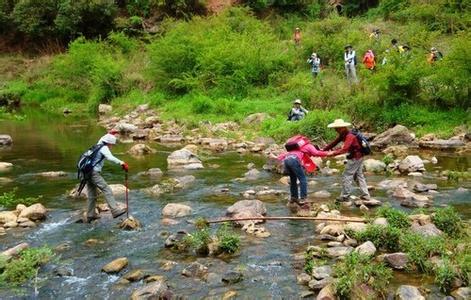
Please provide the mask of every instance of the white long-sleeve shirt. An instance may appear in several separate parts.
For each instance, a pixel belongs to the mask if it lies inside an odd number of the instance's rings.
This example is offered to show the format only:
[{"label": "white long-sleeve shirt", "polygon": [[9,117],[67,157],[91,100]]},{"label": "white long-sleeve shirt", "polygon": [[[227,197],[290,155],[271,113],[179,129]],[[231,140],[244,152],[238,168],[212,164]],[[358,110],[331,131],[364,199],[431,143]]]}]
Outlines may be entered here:
[{"label": "white long-sleeve shirt", "polygon": [[345,64],[354,64],[355,51],[353,50],[350,52],[345,52],[344,55]]},{"label": "white long-sleeve shirt", "polygon": [[111,152],[108,146],[104,145],[100,150],[96,156],[95,159],[94,164],[96,164],[94,167],[94,171],[99,172],[101,172],[102,169],[104,164],[105,159],[120,165],[122,165],[124,162],[115,157]]}]

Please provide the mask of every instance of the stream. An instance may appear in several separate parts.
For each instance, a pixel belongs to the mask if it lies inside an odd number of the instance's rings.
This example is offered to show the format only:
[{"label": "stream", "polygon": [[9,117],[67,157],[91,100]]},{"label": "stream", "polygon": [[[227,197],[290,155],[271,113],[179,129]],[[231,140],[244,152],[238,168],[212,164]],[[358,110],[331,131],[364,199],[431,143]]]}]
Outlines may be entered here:
[{"label": "stream", "polygon": [[[53,248],[62,245],[68,246],[58,252],[54,260],[41,268],[36,285],[18,289],[0,288],[0,299],[52,299],[128,299],[134,289],[144,286],[142,281],[123,285],[117,283],[126,270],[118,275],[109,275],[100,271],[101,267],[116,258],[126,256],[129,260],[128,270],[142,269],[148,274],[165,276],[170,288],[176,295],[192,299],[211,297],[219,299],[228,291],[234,290],[241,299],[272,298],[279,299],[296,298],[309,288],[297,284],[296,277],[302,270],[302,265],[293,258],[309,245],[323,244],[315,237],[315,223],[303,221],[268,222],[263,225],[272,235],[263,239],[249,236],[236,228],[242,239],[241,251],[235,255],[219,258],[177,253],[163,247],[166,236],[179,230],[194,231],[194,226],[187,221],[201,216],[210,219],[224,216],[228,206],[242,199],[241,192],[263,186],[288,191],[288,187],[277,182],[281,176],[262,171],[265,160],[261,155],[240,155],[235,152],[220,154],[209,154],[201,157],[206,169],[194,171],[172,172],[167,171],[166,157],[173,151],[182,147],[171,148],[155,143],[147,143],[158,152],[138,159],[127,154],[130,144],[117,144],[112,150],[114,155],[130,164],[129,197],[130,213],[144,225],[140,231],[123,231],[117,227],[119,220],[102,220],[94,224],[78,224],[73,222],[74,218],[86,205],[85,200],[72,200],[66,194],[77,184],[75,164],[81,153],[96,142],[105,132],[94,119],[52,115],[30,111],[24,120],[0,121],[0,134],[10,134],[14,141],[12,147],[0,148],[0,161],[14,163],[11,172],[0,173],[0,177],[8,177],[12,182],[0,181],[0,194],[17,187],[20,198],[42,195],[41,202],[50,210],[47,220],[32,229],[12,229],[0,238],[0,251],[25,241],[32,246],[48,245]],[[465,171],[471,169],[471,156],[458,156],[452,152],[420,152],[438,158],[438,164],[426,164],[427,172],[417,181],[438,184],[438,194],[434,196],[434,206],[453,205],[464,218],[469,219],[471,215],[471,182],[452,182],[439,178],[438,173],[443,170]],[[197,180],[187,189],[153,198],[139,190],[158,183],[149,178],[136,176],[138,172],[145,171],[151,168],[160,168],[164,173],[164,178],[193,175]],[[195,259],[209,267],[209,272],[221,275],[232,269],[244,273],[244,278],[240,283],[206,282],[181,276],[181,270]],[[440,293],[429,276],[396,272],[390,288],[393,292],[400,284],[410,284],[430,289],[429,299],[441,299],[444,295]],[[183,203],[192,207],[193,215],[179,219],[180,224],[169,226],[161,225],[161,210],[168,203]],[[318,175],[313,178],[318,184],[309,187],[310,193],[320,190],[332,192],[331,198],[322,202],[332,201],[340,193],[340,175],[328,176]],[[265,202],[269,216],[289,216],[290,212],[286,206],[287,194]],[[124,176],[120,167],[107,162],[103,171],[107,183],[124,183]],[[241,182],[233,179],[243,177],[249,163],[253,163],[263,174],[260,180]],[[372,195],[377,199],[399,208],[399,203],[385,192],[376,190]],[[68,176],[57,178],[42,178],[34,174],[46,171],[66,171]],[[73,276],[58,277],[53,272],[59,265],[73,270]],[[164,271],[159,267],[165,259],[179,263],[169,271]],[[367,175],[368,184],[373,185],[385,179],[385,175]],[[342,214],[362,216],[358,208],[341,210]],[[92,246],[84,244],[90,238],[103,242]],[[220,191],[225,188],[229,189],[228,194]],[[338,167],[333,159],[331,167]],[[117,197],[118,201],[124,202],[123,197]]]}]

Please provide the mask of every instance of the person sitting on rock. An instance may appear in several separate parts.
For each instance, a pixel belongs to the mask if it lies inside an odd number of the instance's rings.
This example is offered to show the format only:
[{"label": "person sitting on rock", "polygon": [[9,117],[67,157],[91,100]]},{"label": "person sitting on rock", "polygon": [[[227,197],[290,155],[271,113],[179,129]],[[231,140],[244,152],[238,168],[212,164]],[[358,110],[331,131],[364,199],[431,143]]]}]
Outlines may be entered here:
[{"label": "person sitting on rock", "polygon": [[301,101],[300,99],[296,99],[293,103],[293,107],[290,111],[288,115],[288,120],[291,121],[298,121],[303,119],[308,112],[308,110],[307,110],[301,106]]},{"label": "person sitting on rock", "polygon": [[87,203],[86,222],[88,223],[100,217],[95,212],[98,188],[102,192],[114,218],[116,218],[127,212],[126,208],[120,208],[115,200],[111,189],[102,176],[101,173],[104,163],[104,159],[108,160],[117,164],[121,165],[123,170],[128,171],[128,164],[118,159],[112,155],[110,148],[115,145],[117,140],[115,135],[109,133],[100,138],[97,144],[103,144],[94,159],[93,164],[93,170],[89,178],[86,182],[87,190],[87,196],[88,198]]},{"label": "person sitting on rock", "polygon": [[329,124],[327,128],[333,128],[337,131],[338,135],[336,139],[321,150],[328,151],[332,149],[341,142],[343,142],[343,147],[332,152],[333,156],[348,153],[347,157],[347,161],[342,177],[342,191],[340,197],[336,199],[339,201],[346,201],[350,200],[352,189],[353,181],[357,179],[362,194],[361,198],[365,200],[371,199],[367,186],[366,178],[363,173],[363,154],[361,150],[361,146],[357,138],[348,128],[351,124],[341,119],[336,119],[333,123]]},{"label": "person sitting on rock", "polygon": [[[315,171],[317,167],[311,159],[312,156],[317,157],[324,157],[332,154],[334,152],[318,150],[314,145],[312,145],[308,138],[301,135],[296,135],[288,140],[285,145],[287,152],[281,154],[276,158],[283,163],[284,170],[290,178],[290,197],[289,204],[297,204],[304,208],[309,208],[308,202],[305,202],[307,197],[307,180],[305,172],[311,173]],[[300,184],[300,191],[298,191],[298,179]]]}]

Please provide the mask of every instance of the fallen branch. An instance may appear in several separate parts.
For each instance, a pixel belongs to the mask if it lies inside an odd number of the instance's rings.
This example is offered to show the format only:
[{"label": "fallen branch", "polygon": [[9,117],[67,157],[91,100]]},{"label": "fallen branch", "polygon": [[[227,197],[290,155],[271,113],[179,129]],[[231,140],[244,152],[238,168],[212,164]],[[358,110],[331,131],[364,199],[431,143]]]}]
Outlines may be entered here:
[{"label": "fallen branch", "polygon": [[298,220],[315,221],[319,221],[342,222],[350,222],[365,223],[366,221],[365,219],[359,218],[353,217],[355,218],[338,218],[340,219],[332,218],[307,217],[249,217],[245,218],[226,218],[215,220],[210,220],[205,222],[208,224],[228,222],[246,221],[255,220],[262,220],[266,221],[271,220]]},{"label": "fallen branch", "polygon": [[0,253],[0,255],[4,256],[6,259],[8,261],[14,257],[14,256],[18,256],[20,252],[28,248],[30,246],[26,243],[22,243],[12,248],[6,250]]}]

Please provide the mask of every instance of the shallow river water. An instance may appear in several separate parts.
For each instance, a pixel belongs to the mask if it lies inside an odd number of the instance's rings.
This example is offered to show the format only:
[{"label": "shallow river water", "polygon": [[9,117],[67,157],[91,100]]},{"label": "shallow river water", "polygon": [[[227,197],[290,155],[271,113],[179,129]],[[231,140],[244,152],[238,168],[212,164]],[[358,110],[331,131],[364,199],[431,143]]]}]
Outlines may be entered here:
[{"label": "shallow river water", "polygon": [[[27,242],[33,246],[48,245],[54,247],[66,243],[70,245],[69,249],[59,252],[53,261],[41,269],[35,291],[33,287],[18,289],[0,288],[0,298],[71,299],[128,299],[134,289],[143,286],[143,281],[125,285],[116,284],[121,276],[106,274],[100,271],[101,267],[115,258],[125,256],[130,260],[127,270],[141,269],[151,274],[165,276],[171,289],[178,295],[192,299],[209,297],[220,298],[229,290],[235,290],[240,298],[246,299],[267,298],[283,299],[298,298],[306,288],[296,284],[296,275],[301,272],[300,265],[294,261],[295,254],[303,252],[308,245],[319,244],[314,231],[315,224],[311,222],[269,222],[264,225],[272,235],[264,239],[253,238],[236,229],[242,238],[242,249],[237,255],[221,258],[208,258],[176,253],[164,248],[165,234],[182,229],[192,231],[195,227],[186,221],[202,216],[209,219],[223,216],[227,207],[241,198],[241,192],[263,186],[289,190],[278,182],[280,176],[265,172],[259,181],[244,182],[234,181],[247,171],[247,164],[253,162],[260,171],[265,160],[262,156],[227,153],[219,155],[211,154],[201,157],[206,169],[184,173],[196,176],[196,181],[188,189],[159,197],[152,197],[138,190],[158,183],[135,175],[139,172],[156,167],[164,171],[164,177],[175,177],[183,174],[167,172],[166,157],[175,149],[156,144],[150,144],[159,151],[155,154],[141,158],[134,158],[126,154],[129,144],[120,144],[111,150],[117,156],[130,164],[130,213],[143,223],[141,231],[124,231],[117,228],[118,220],[102,220],[96,224],[77,224],[72,222],[77,213],[86,206],[84,200],[70,200],[65,194],[76,185],[75,163],[79,155],[104,133],[104,129],[96,125],[97,120],[31,113],[23,121],[0,121],[0,134],[10,134],[15,142],[12,147],[0,148],[0,161],[10,162],[14,164],[13,170],[0,176],[12,179],[11,183],[0,183],[0,193],[17,187],[19,196],[42,196],[42,202],[50,211],[47,220],[34,229],[12,229],[4,236],[0,236],[0,251],[22,242]],[[438,178],[438,170],[468,170],[471,166],[471,157],[457,156],[451,153],[425,153],[425,155],[435,155],[440,163],[436,165],[427,165],[427,173],[419,180],[426,183],[438,183],[440,193],[434,197],[434,205],[450,204],[458,208],[463,217],[468,219],[471,215],[471,182],[454,183]],[[195,259],[208,266],[210,272],[222,274],[230,270],[238,270],[244,274],[244,280],[236,284],[227,285],[221,282],[205,282],[181,276],[182,269]],[[193,208],[193,216],[181,219],[179,225],[165,226],[160,224],[162,208],[169,202],[184,203]],[[394,290],[398,285],[407,283],[429,288],[433,299],[440,299],[440,295],[430,278],[397,272],[390,288]],[[339,192],[339,176],[325,176],[319,175],[314,178],[317,184],[310,188],[310,193],[324,188],[332,193],[332,200]],[[269,216],[286,216],[291,214],[285,205],[287,196],[281,196],[266,203]],[[123,173],[119,167],[108,162],[104,169],[105,179],[110,183],[123,183]],[[68,177],[46,179],[34,175],[39,171],[67,171]],[[73,270],[73,276],[55,277],[53,270],[59,266],[65,266]],[[390,202],[394,206],[399,207],[397,202],[384,192],[375,191],[374,195],[377,199]],[[179,264],[170,271],[160,270],[161,260],[174,260]],[[377,175],[369,175],[366,180],[373,185],[386,177]],[[89,247],[83,243],[89,239],[98,239],[104,243]],[[358,209],[341,211],[350,215],[361,215]],[[220,193],[222,188],[228,188],[230,193]]]}]

